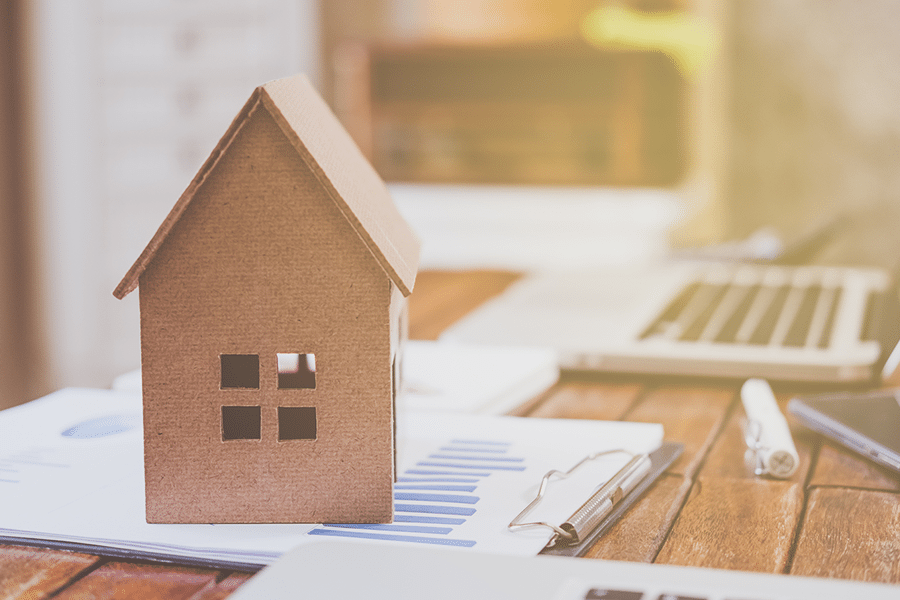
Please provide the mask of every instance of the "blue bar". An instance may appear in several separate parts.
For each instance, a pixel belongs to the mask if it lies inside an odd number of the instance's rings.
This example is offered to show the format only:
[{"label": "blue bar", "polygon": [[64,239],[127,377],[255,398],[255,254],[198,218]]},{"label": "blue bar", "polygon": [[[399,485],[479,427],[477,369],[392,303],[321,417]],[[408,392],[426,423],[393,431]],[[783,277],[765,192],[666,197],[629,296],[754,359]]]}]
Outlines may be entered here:
[{"label": "blue bar", "polygon": [[434,538],[413,536],[393,535],[347,530],[313,529],[307,533],[311,535],[346,537],[373,539],[389,541],[410,542],[417,543],[443,545],[469,548],[475,546],[476,542],[473,540],[460,540],[444,538]]},{"label": "blue bar", "polygon": [[394,514],[394,522],[419,523],[454,525],[462,525],[466,520],[461,518],[429,516],[421,515],[398,515]]},{"label": "blue bar", "polygon": [[349,529],[357,529],[387,531],[395,532],[446,535],[452,531],[452,527],[434,527],[407,525],[381,524],[325,524],[322,526]]},{"label": "blue bar", "polygon": [[501,449],[495,448],[480,448],[462,447],[446,446],[440,448],[440,451],[459,452],[473,452],[490,453],[503,454],[509,451],[505,448]]},{"label": "blue bar", "polygon": [[444,467],[466,469],[488,469],[514,471],[523,471],[527,468],[523,466],[487,465],[477,465],[455,464],[446,463],[424,462],[419,462],[418,465],[429,467]]},{"label": "blue bar", "polygon": [[490,457],[468,456],[458,456],[437,454],[433,454],[428,457],[435,459],[460,460],[478,460],[502,462],[524,462],[524,458],[500,457]]},{"label": "blue bar", "polygon": [[439,502],[443,502],[465,504],[476,504],[481,498],[474,496],[451,494],[437,494],[419,493],[399,492],[394,494],[395,500],[410,501]]},{"label": "blue bar", "polygon": [[[406,474],[419,475],[464,475],[471,476],[486,477],[490,475],[490,473],[461,473],[454,471],[440,471],[416,469],[410,469],[405,471]],[[475,468],[473,467],[465,466],[468,468]]]},{"label": "blue bar", "polygon": [[395,504],[395,512],[407,512],[433,514],[439,514],[465,516],[472,516],[477,511],[473,508],[469,508],[453,506],[431,505],[399,504]]},{"label": "blue bar", "polygon": [[461,477],[429,477],[425,478],[419,477],[398,477],[397,482],[400,483],[479,483],[479,478]]},{"label": "blue bar", "polygon": [[417,490],[440,491],[469,492],[474,492],[478,486],[472,485],[453,485],[431,484],[414,484],[394,484],[394,490]]}]

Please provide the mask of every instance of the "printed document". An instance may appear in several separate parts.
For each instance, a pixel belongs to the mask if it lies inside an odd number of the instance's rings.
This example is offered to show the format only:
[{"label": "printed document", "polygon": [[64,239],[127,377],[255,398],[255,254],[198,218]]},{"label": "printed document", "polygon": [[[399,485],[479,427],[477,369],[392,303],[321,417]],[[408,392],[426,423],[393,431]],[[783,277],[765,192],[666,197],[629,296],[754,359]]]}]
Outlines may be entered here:
[{"label": "printed document", "polygon": [[[395,516],[393,524],[377,525],[270,524],[256,525],[214,524],[182,525],[146,524],[144,510],[141,404],[140,394],[103,390],[70,388],[0,413],[0,542],[36,540],[69,549],[137,558],[166,559],[188,564],[246,567],[267,565],[296,545],[339,539],[420,546],[439,546],[503,554],[536,555],[550,539],[550,531],[508,532],[506,526],[534,496],[542,476],[551,469],[567,470],[589,453],[622,447],[632,452],[648,452],[661,445],[663,428],[657,424],[525,418],[408,411],[398,415],[398,469],[395,487]],[[563,521],[600,485],[630,458],[623,452],[595,462],[592,472],[585,472],[581,489],[567,488],[566,496],[547,505],[543,518]]]}]

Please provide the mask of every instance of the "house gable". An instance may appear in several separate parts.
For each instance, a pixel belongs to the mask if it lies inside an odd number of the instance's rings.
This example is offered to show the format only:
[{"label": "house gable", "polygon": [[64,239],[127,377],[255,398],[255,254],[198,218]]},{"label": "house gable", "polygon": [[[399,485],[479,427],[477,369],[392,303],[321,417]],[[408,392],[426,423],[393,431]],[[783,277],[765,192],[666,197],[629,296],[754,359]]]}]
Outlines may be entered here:
[{"label": "house gable", "polygon": [[261,106],[268,111],[290,142],[300,160],[314,173],[325,190],[388,276],[406,296],[412,291],[418,267],[420,243],[397,210],[383,183],[327,106],[303,75],[271,82],[256,89],[201,169],[173,208],[140,256],[114,291],[116,298],[122,298],[136,288],[141,274],[154,259],[157,251],[192,201],[197,191],[221,159],[248,118]]},{"label": "house gable", "polygon": [[[387,274],[406,297],[412,291],[418,268],[420,242],[398,211],[382,180],[362,154],[356,144],[305,77],[293,77],[272,81],[262,86],[261,100],[280,126],[299,154],[315,173],[345,216],[369,248]],[[309,118],[317,114],[322,118]]]},{"label": "house gable", "polygon": [[[358,236],[334,204],[315,173],[291,153],[289,143],[269,113],[258,106],[249,112],[228,150],[208,174],[154,253],[154,261],[143,270],[140,280],[142,286],[153,280],[153,292],[165,289],[170,298],[177,299],[166,310],[174,311],[192,295],[203,296],[202,303],[213,310],[246,315],[247,324],[270,336],[267,313],[285,302],[285,298],[306,296],[347,298],[348,306],[358,287],[362,295],[357,298],[360,305],[371,304],[371,287],[386,291],[390,289],[378,263]],[[227,309],[214,303],[227,295],[235,305]]]}]

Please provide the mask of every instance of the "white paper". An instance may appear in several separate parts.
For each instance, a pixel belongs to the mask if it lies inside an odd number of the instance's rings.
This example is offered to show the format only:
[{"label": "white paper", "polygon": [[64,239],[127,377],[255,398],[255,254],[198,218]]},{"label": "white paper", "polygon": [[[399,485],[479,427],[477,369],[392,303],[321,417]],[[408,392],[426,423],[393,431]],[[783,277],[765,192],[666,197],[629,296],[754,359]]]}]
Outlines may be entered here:
[{"label": "white paper", "polygon": [[432,410],[484,414],[503,414],[536,397],[551,387],[559,378],[558,357],[554,349],[540,347],[475,345],[448,342],[410,341],[404,346],[403,363],[403,385],[398,401],[400,410]]},{"label": "white paper", "polygon": [[[510,554],[535,555],[550,537],[542,532],[510,533],[505,526],[528,502],[544,472],[552,468],[567,469],[589,452],[623,445],[634,451],[651,451],[662,442],[662,429],[660,425],[419,413],[402,413],[398,423],[398,481],[395,491],[398,520],[392,525],[361,528],[305,525],[180,525],[146,524],[144,514],[141,410],[140,395],[102,390],[66,389],[34,402],[0,412],[0,536],[92,544],[176,558],[191,558],[223,563],[268,564],[295,545],[346,536],[351,541],[361,535],[386,537],[386,543],[436,544]],[[475,486],[473,491],[409,489],[421,485]],[[447,494],[450,501],[409,499],[409,494]],[[451,525],[407,522],[422,517],[455,520]],[[628,459],[606,463],[609,471],[595,475],[600,479],[610,476]],[[398,528],[434,527],[439,533],[408,532]],[[504,451],[485,453],[484,449]]]}]

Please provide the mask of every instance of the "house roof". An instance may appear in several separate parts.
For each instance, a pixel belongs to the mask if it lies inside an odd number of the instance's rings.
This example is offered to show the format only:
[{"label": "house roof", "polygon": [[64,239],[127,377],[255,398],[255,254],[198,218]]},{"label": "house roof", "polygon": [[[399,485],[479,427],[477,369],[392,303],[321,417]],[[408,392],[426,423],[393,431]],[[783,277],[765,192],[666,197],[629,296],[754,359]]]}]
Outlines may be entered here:
[{"label": "house roof", "polygon": [[188,187],[176,203],[140,256],[113,292],[120,300],[136,288],[140,277],[213,169],[227,150],[239,130],[254,111],[261,108],[269,112],[297,152],[298,157],[313,173],[329,196],[390,278],[406,296],[411,293],[418,269],[420,242],[398,211],[383,182],[323,100],[303,75],[272,81],[257,88]]}]

